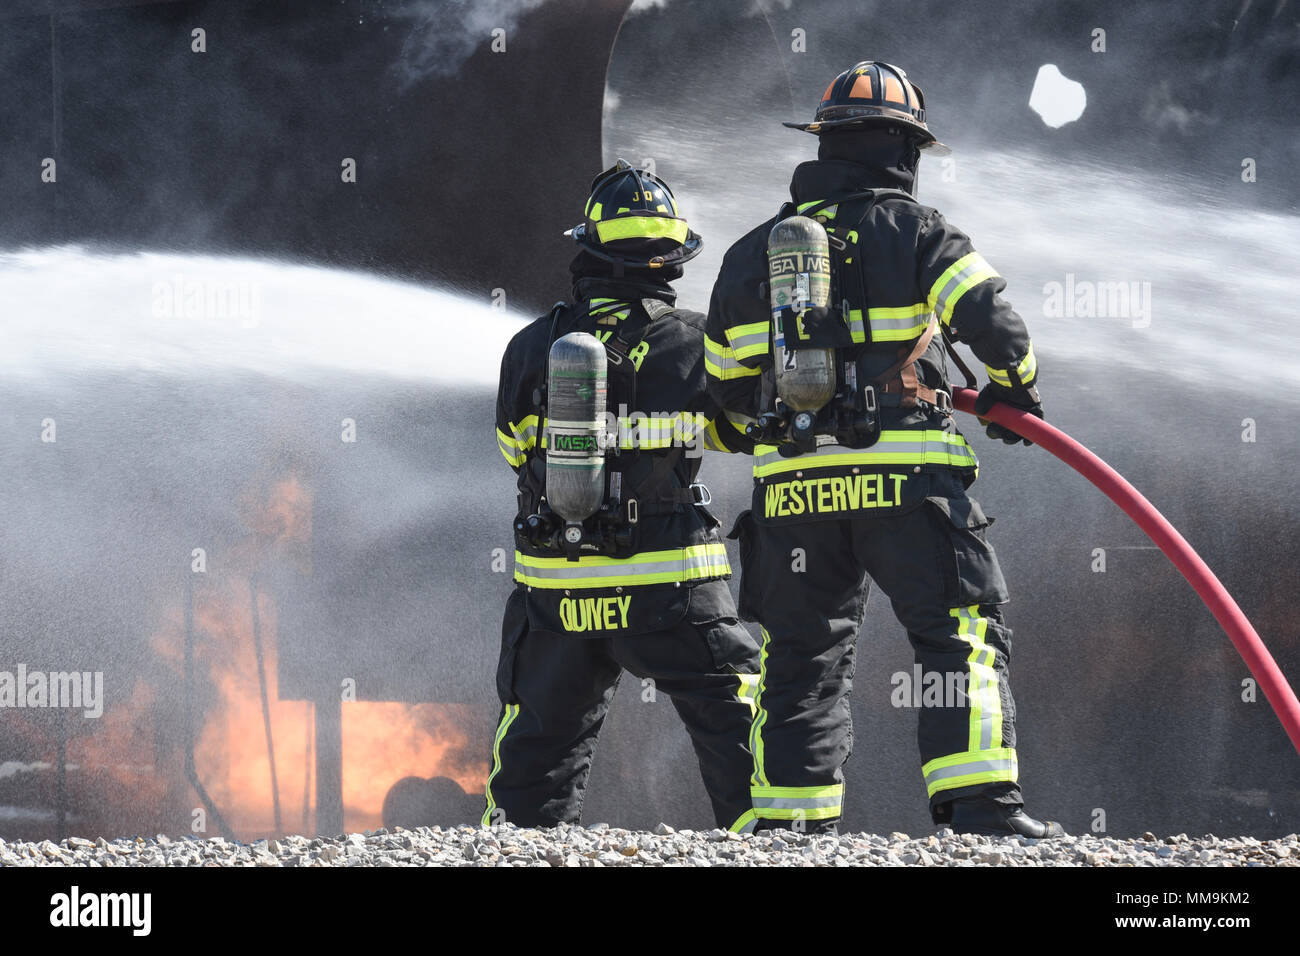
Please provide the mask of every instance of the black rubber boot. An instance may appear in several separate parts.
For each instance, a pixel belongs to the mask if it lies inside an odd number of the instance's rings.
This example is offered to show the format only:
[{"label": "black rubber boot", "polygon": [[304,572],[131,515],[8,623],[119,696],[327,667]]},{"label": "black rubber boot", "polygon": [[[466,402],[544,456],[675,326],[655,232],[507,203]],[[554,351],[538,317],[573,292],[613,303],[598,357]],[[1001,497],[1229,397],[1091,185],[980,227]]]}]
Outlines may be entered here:
[{"label": "black rubber boot", "polygon": [[998,803],[985,797],[958,798],[953,802],[950,826],[955,833],[965,833],[994,836],[1009,836],[1018,835],[1035,839],[1049,839],[1063,837],[1066,833],[1059,823],[1036,820],[1024,812],[1022,806]]}]

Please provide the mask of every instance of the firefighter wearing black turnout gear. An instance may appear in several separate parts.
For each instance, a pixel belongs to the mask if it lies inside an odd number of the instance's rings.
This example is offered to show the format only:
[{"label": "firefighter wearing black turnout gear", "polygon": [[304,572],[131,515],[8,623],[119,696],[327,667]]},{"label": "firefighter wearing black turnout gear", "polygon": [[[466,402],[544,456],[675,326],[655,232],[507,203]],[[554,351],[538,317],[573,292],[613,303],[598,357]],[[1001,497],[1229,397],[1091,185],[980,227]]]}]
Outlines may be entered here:
[{"label": "firefighter wearing black turnout gear", "polygon": [[[1039,414],[1036,361],[1026,326],[1000,295],[1006,284],[963,234],[912,196],[921,149],[942,148],[925,126],[922,94],[896,67],[867,61],[838,76],[828,88],[814,123],[797,126],[820,135],[819,158],[794,170],[790,205],[737,241],[726,254],[711,299],[706,341],[711,391],[726,410],[755,420],[753,505],[732,530],[742,550],[741,614],[762,624],[762,663],[751,746],[754,756],[751,791],[759,827],[831,828],[842,812],[844,764],[853,741],[849,700],[857,637],[872,579],[889,598],[923,672],[958,690],[951,699],[919,710],[918,742],[932,819],[966,832],[1058,835],[1061,828],[1026,816],[1018,783],[1014,704],[1008,680],[1011,631],[1002,619],[1008,591],[986,531],[990,521],[966,491],[977,475],[976,455],[954,424],[943,338],[966,343],[987,368],[989,401],[1006,400]],[[860,434],[825,428],[812,449],[774,430],[772,313],[767,296],[769,233],[778,221],[801,213],[825,225],[833,252],[831,301],[801,314],[797,334],[785,329],[786,348],[835,348],[840,386],[860,392],[876,416]],[[1002,428],[995,437],[1021,440]]]},{"label": "firefighter wearing black turnout gear", "polygon": [[[753,445],[721,415],[706,388],[703,314],[676,308],[671,284],[701,242],[681,218],[672,194],[661,180],[621,162],[594,182],[584,223],[570,232],[582,247],[572,264],[572,297],[513,337],[503,356],[497,407],[497,442],[518,477],[515,589],[506,606],[496,687],[503,707],[493,743],[483,822],[538,826],[578,822],[597,737],[623,671],[654,682],[655,690],[669,695],[691,738],[718,825],[738,829],[752,822],[748,781],[753,758],[747,748],[758,669],[756,642],[741,625],[726,580],[731,572],[715,518],[707,511],[708,491],[696,481],[703,450],[750,451]],[[583,523],[584,544],[576,554],[564,550],[563,527],[546,500],[548,355],[555,340],[576,330],[600,339],[608,355],[606,434],[612,447],[605,458],[606,505]]]}]

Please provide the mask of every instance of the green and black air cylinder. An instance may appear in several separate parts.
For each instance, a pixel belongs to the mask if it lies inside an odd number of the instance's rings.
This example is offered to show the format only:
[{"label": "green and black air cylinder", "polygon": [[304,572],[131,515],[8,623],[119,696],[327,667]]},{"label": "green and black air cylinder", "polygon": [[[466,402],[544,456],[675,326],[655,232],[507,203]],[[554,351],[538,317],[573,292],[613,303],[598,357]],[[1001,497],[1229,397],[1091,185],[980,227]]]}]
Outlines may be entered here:
[{"label": "green and black air cylinder", "polygon": [[548,399],[546,433],[546,494],[551,510],[571,524],[579,523],[596,513],[605,500],[605,420],[607,400],[607,360],[605,346],[589,332],[572,332],[556,339],[550,350],[548,364]]}]

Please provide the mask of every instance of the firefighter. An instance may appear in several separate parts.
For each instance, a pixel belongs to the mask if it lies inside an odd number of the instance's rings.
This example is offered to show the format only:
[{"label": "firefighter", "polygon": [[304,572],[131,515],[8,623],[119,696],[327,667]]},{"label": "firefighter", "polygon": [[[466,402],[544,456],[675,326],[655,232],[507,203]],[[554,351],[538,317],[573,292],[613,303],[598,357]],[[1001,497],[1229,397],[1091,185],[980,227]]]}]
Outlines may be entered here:
[{"label": "firefighter", "polygon": [[[1036,359],[1025,324],[1001,296],[1005,282],[962,233],[913,197],[921,151],[947,152],[925,125],[923,94],[897,66],[867,60],[838,75],[830,84],[811,123],[785,125],[819,135],[818,158],[794,169],[789,205],[737,241],[726,254],[711,299],[706,341],[711,392],[726,411],[752,419],[748,432],[755,437],[753,501],[731,532],[742,541],[741,614],[762,624],[762,666],[751,743],[754,759],[751,791],[759,828],[833,829],[843,806],[843,766],[852,745],[850,695],[856,642],[871,580],[887,595],[925,673],[958,688],[947,700],[919,711],[918,742],[932,820],[961,832],[1062,836],[1060,824],[1041,822],[1024,813],[1018,781],[1014,703],[1008,679],[1011,633],[1002,614],[1009,593],[986,532],[990,521],[967,491],[978,471],[975,453],[954,424],[944,338],[967,344],[986,367],[990,382],[979,395],[979,412],[1001,401],[1041,417]],[[773,369],[776,352],[767,244],[774,225],[799,213],[825,226],[831,277],[827,305],[808,305],[782,329],[782,370]],[[787,369],[815,367],[817,354],[829,355],[834,401],[802,417],[780,401],[779,375]],[[984,421],[991,438],[1030,443],[1004,428]]]},{"label": "firefighter", "polygon": [[[668,186],[652,174],[621,161],[594,180],[582,223],[568,232],[580,247],[571,264],[572,296],[513,336],[502,358],[496,420],[499,448],[518,476],[515,585],[505,610],[497,682],[502,709],[492,748],[483,822],[538,826],[578,823],[598,734],[624,670],[670,697],[692,741],[718,827],[740,829],[752,822],[748,781],[753,759],[747,748],[758,669],[756,641],[740,623],[726,580],[732,574],[706,487],[697,480],[702,450],[752,451],[752,443],[718,411],[706,388],[703,314],[677,308],[672,283],[701,248],[701,238],[688,227]],[[606,410],[598,442],[578,442],[562,426],[600,412],[560,410],[563,375],[556,343],[577,341],[595,354],[598,377],[573,393],[581,402],[603,392]],[[559,504],[573,488],[575,467],[585,490],[597,474],[595,513],[574,522]],[[574,465],[573,449],[595,460]]]}]

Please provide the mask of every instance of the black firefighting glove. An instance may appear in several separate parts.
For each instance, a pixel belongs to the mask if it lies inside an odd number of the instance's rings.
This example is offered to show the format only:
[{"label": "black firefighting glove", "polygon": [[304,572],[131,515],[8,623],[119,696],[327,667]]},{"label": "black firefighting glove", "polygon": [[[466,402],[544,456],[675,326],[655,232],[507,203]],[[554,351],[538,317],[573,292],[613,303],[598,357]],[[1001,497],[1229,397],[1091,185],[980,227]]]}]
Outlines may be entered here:
[{"label": "black firefighting glove", "polygon": [[786,348],[790,350],[847,348],[853,345],[852,337],[839,308],[813,305],[796,314],[788,313],[784,316]]},{"label": "black firefighting glove", "polygon": [[[1040,418],[1044,418],[1041,402],[1036,387],[1025,388],[1004,386],[990,381],[980,392],[975,403],[975,411],[978,416],[988,412],[995,403],[1003,403],[1027,412]],[[1008,445],[1022,442],[1027,446],[1033,445],[1033,442],[998,424],[980,417],[978,422],[985,427],[988,437],[1001,440]]]}]

